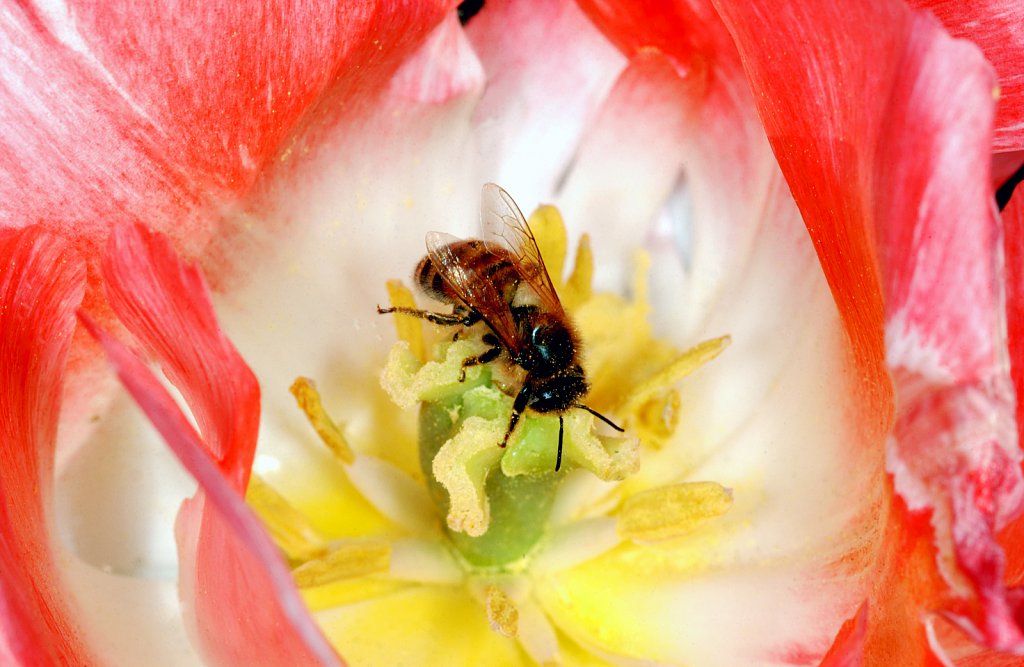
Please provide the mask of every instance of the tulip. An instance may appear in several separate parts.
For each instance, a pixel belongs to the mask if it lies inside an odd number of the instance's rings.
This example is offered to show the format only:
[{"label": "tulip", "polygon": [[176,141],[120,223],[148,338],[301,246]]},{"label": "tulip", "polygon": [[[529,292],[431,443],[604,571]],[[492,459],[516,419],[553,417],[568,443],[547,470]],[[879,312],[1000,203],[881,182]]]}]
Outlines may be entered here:
[{"label": "tulip", "polygon": [[[1021,574],[1020,360],[1022,209],[1019,195],[998,215],[992,194],[1024,146],[1020,48],[1011,6],[871,1],[854,7],[720,0],[707,4],[488,4],[462,28],[451,6],[265,9],[221,4],[206,13],[165,15],[154,8],[9,6],[3,15],[6,202],[0,240],[0,494],[0,656],[5,664],[394,664],[654,661],[671,664],[994,664],[1022,651]],[[529,415],[504,454],[488,440],[419,428],[416,415],[441,415],[431,398],[443,385],[464,412],[498,410],[477,435],[501,429],[510,401],[492,388],[487,366],[452,382],[474,339],[429,351],[418,328],[392,321],[373,312],[388,279],[409,275],[428,228],[470,237],[480,183],[498,181],[527,209],[554,199],[531,218],[556,285],[585,337],[594,406],[626,421],[626,440],[590,436],[589,414],[567,412],[566,471],[545,473],[558,420]],[[552,501],[543,511],[481,495],[455,443],[507,471],[517,452]],[[494,527],[533,537],[527,542],[486,542]],[[639,246],[650,253],[650,272],[632,264]],[[568,268],[568,243],[585,233],[574,263]],[[392,282],[392,300],[410,297]]]}]

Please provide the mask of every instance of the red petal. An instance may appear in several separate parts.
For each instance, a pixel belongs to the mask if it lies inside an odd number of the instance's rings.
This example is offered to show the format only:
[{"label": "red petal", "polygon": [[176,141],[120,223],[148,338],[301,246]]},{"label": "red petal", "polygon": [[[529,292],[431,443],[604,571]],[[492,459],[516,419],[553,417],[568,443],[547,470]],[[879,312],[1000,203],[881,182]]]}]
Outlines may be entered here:
[{"label": "red petal", "polygon": [[89,327],[105,349],[123,383],[200,486],[201,491],[183,506],[178,522],[181,593],[192,633],[204,653],[218,665],[263,664],[273,665],[338,664],[337,658],[309,615],[279,554],[243,498],[255,446],[259,415],[259,392],[254,376],[218,327],[203,277],[196,268],[178,260],[168,240],[134,226],[115,229],[104,265],[109,299],[119,317],[183,395],[202,432],[201,437],[147,367],[121,344],[90,323]]},{"label": "red petal", "polygon": [[[1012,379],[1017,398],[1016,420],[1020,442],[1024,442],[1024,188],[1018,186],[1003,212],[1004,249],[1006,277],[1006,318],[1009,337],[1009,349]],[[1024,552],[1017,555],[1024,563]]]},{"label": "red petal", "polygon": [[820,667],[857,667],[863,663],[864,651],[864,643],[867,625],[868,609],[866,604],[860,607],[854,617],[847,620],[840,629],[831,648],[820,663]]},{"label": "red petal", "polygon": [[120,226],[113,231],[103,265],[107,297],[116,314],[139,341],[147,356],[158,360],[171,383],[181,390],[196,419],[210,454],[238,492],[245,490],[256,444],[260,409],[259,387],[256,378],[219,327],[204,277],[196,267],[180,261],[166,238],[152,233],[139,226]]},{"label": "red petal", "polygon": [[978,45],[995,68],[998,75],[999,89],[993,145],[995,151],[1014,151],[1024,149],[1024,78],[1021,74],[1024,69],[1024,23],[1021,16],[1021,8],[1018,0],[988,0],[965,2],[958,0],[909,0],[910,5],[931,10],[953,36],[968,39]]},{"label": "red petal", "polygon": [[[719,4],[742,55],[768,135],[813,239],[849,333],[864,355],[868,391],[886,393],[884,377],[880,376],[882,295],[884,288],[887,358],[901,403],[889,462],[899,490],[913,510],[932,510],[943,571],[959,596],[969,596],[981,605],[970,618],[994,645],[1009,646],[1021,640],[1010,602],[1001,586],[1001,554],[993,532],[1019,508],[1024,494],[1011,422],[1012,397],[1001,363],[996,233],[989,171],[994,78],[988,65],[972,45],[950,39],[934,19],[893,4],[863,3],[853,6],[791,5],[781,11],[773,2],[723,2]],[[954,557],[959,573],[948,571]]]},{"label": "red petal", "polygon": [[192,247],[202,242],[203,232],[220,217],[222,203],[250,190],[258,175],[300,125],[329,117],[328,105],[310,114],[311,108],[326,97],[357,103],[385,84],[397,66],[445,14],[451,3],[410,2],[338,7],[332,3],[270,6],[257,2],[217,2],[194,12],[169,11],[162,4],[71,2],[64,16],[46,7],[23,6],[6,14],[0,30],[9,51],[4,63],[7,85],[0,92],[9,120],[0,148],[10,175],[0,186],[6,217],[15,220],[52,220],[101,242],[110,224],[139,218],[180,238],[198,233]]},{"label": "red petal", "polygon": [[92,661],[80,635],[76,605],[62,585],[50,542],[52,487],[55,439],[66,361],[75,324],[74,313],[82,298],[85,276],[83,263],[58,239],[40,231],[36,226],[19,231],[0,230],[0,436],[0,653],[25,665],[81,665]]}]

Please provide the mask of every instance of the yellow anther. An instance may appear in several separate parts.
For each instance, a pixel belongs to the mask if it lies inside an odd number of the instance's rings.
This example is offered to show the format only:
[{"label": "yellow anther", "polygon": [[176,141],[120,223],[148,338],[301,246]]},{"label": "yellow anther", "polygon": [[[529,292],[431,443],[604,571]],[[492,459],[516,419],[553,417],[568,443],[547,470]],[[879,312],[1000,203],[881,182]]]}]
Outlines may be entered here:
[{"label": "yellow anther", "polygon": [[732,504],[732,491],[714,482],[689,482],[660,487],[631,496],[624,501],[618,516],[617,531],[622,538],[638,542],[654,542],[681,536],[694,530],[709,520],[722,515],[729,510]]},{"label": "yellow anther", "polygon": [[[426,360],[426,348],[423,335],[422,320],[414,316],[398,313],[393,315],[398,338],[407,342],[410,350],[421,363]],[[412,292],[399,280],[390,280],[386,282],[391,306],[398,308],[417,308]]]},{"label": "yellow anther", "polygon": [[[490,524],[490,509],[485,487],[488,474],[495,468],[505,451],[497,445],[504,435],[504,426],[501,421],[484,419],[480,417],[469,417],[463,423],[458,433],[441,447],[433,461],[432,471],[435,478],[448,492],[450,502],[446,525],[452,530],[476,537],[485,534]],[[479,388],[473,391],[495,391],[485,388]]]},{"label": "yellow anther", "polygon": [[308,561],[293,571],[294,580],[299,588],[309,588],[321,586],[345,579],[351,579],[386,572],[390,566],[391,547],[389,543],[382,541],[370,541],[368,542],[354,542],[338,546],[322,557]]},{"label": "yellow anther", "polygon": [[729,335],[701,342],[685,351],[652,375],[632,389],[625,403],[618,411],[629,414],[638,412],[643,404],[662,395],[676,383],[721,353],[731,342]]},{"label": "yellow anther", "polygon": [[302,562],[322,556],[327,552],[322,538],[308,520],[274,489],[256,475],[252,475],[246,493],[246,501],[259,517],[275,542],[291,563]]},{"label": "yellow anther", "polygon": [[594,260],[590,245],[589,235],[585,234],[580,237],[573,269],[566,282],[560,296],[563,303],[568,310],[572,311],[590,299],[592,295],[592,283],[594,271]]},{"label": "yellow anther", "polygon": [[561,289],[564,268],[568,245],[567,234],[561,214],[554,206],[544,205],[537,208],[529,217],[529,223],[549,274],[557,291]]},{"label": "yellow anther", "polygon": [[485,594],[485,609],[491,629],[500,634],[510,638],[516,638],[518,631],[519,612],[513,601],[502,589],[492,585],[487,587]]},{"label": "yellow anther", "polygon": [[295,380],[290,389],[298,404],[321,439],[336,457],[345,463],[351,463],[355,460],[355,456],[338,427],[323,408],[320,396],[313,382],[306,378],[300,377]]}]

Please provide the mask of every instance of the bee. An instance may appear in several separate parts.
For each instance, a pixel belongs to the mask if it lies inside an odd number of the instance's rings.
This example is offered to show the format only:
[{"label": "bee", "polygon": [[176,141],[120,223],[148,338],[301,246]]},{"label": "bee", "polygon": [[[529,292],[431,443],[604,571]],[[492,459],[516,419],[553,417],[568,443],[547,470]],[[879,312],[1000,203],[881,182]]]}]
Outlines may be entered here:
[{"label": "bee", "polygon": [[483,321],[489,331],[481,340],[490,347],[479,355],[463,360],[460,382],[469,367],[493,362],[503,357],[526,372],[524,381],[513,401],[512,414],[500,447],[505,447],[525,410],[559,415],[559,432],[555,472],[561,468],[563,442],[563,414],[572,408],[584,409],[621,433],[623,429],[604,416],[580,402],[590,389],[580,361],[583,346],[573,323],[561,305],[531,229],[509,193],[490,182],[483,186],[481,212],[482,239],[461,239],[442,232],[429,232],[426,237],[427,254],[415,268],[414,279],[420,290],[437,301],[453,306],[451,313],[399,307],[377,308],[379,314],[400,313],[415,316],[439,325],[468,327]]}]

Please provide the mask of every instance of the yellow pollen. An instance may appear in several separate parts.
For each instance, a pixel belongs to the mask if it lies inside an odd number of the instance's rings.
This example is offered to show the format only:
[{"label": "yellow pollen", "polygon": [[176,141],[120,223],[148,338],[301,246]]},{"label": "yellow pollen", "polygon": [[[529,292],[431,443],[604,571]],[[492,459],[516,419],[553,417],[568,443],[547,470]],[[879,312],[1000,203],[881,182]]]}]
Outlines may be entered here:
[{"label": "yellow pollen", "polygon": [[[398,338],[407,342],[410,350],[417,359],[422,363],[426,361],[427,357],[423,333],[422,320],[406,314],[394,313],[394,320]],[[387,287],[391,306],[398,308],[416,308],[417,304],[411,291],[399,280],[388,280]]]},{"label": "yellow pollen", "polygon": [[549,205],[541,205],[529,217],[530,228],[534,235],[548,272],[560,296],[561,278],[563,272],[568,245],[567,232],[561,215],[556,207]]},{"label": "yellow pollen", "polygon": [[490,626],[495,632],[510,638],[515,638],[518,633],[518,625],[519,615],[518,610],[509,596],[501,589],[493,585],[486,588],[485,595],[485,608]]},{"label": "yellow pollen", "polygon": [[338,546],[322,557],[308,561],[293,571],[293,576],[298,588],[309,588],[321,586],[345,579],[349,579],[387,572],[390,566],[391,546],[387,542],[377,540],[362,542],[353,542]]},{"label": "yellow pollen", "polygon": [[246,494],[246,501],[259,517],[269,532],[271,537],[291,563],[300,563],[323,556],[328,551],[323,545],[323,539],[305,517],[274,489],[256,475],[251,475]]},{"label": "yellow pollen", "polygon": [[335,456],[344,463],[350,464],[354,462],[355,456],[338,427],[323,408],[320,396],[312,380],[299,376],[290,387],[290,391],[320,438]]},{"label": "yellow pollen", "polygon": [[655,542],[669,539],[687,534],[711,519],[722,515],[729,510],[732,504],[732,491],[714,482],[689,482],[660,487],[631,496],[624,501],[618,516],[617,531],[622,538],[637,542]]}]

